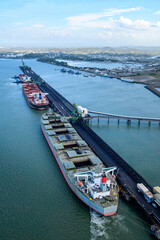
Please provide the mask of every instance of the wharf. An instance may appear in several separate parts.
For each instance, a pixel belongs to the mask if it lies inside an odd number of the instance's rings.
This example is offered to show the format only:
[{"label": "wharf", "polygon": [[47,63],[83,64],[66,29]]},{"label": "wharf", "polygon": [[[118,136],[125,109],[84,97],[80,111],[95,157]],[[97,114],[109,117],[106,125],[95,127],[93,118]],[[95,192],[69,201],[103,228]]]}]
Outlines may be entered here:
[{"label": "wharf", "polygon": [[88,113],[95,114],[91,116],[89,115],[83,118],[85,120],[91,120],[95,118],[97,118],[99,121],[99,118],[104,118],[105,120],[105,118],[109,120],[110,119],[117,119],[119,124],[120,119],[121,120],[127,120],[127,123],[130,124],[132,120],[133,121],[138,121],[139,125],[141,121],[144,121],[149,123],[149,126],[151,122],[157,122],[160,126],[160,118],[154,118],[146,117],[130,116],[121,115],[106,113],[99,112],[88,110]]},{"label": "wharf", "polygon": [[[75,123],[72,124],[73,126],[79,134],[87,143],[96,154],[104,163],[107,167],[111,167],[116,166],[118,170],[117,173],[117,181],[124,190],[128,197],[134,199],[140,207],[147,215],[149,219],[160,224],[160,207],[155,208],[152,204],[147,202],[144,198],[143,194],[138,191],[137,187],[137,183],[143,183],[152,193],[152,186],[148,184],[142,176],[141,176],[123,159],[106,143],[90,128],[86,125],[82,119],[78,119]],[[73,109],[73,105],[54,89],[50,85],[45,82],[41,82],[39,86],[41,91],[49,93],[47,96],[50,102],[50,106],[55,108],[64,116],[71,116]],[[32,78],[32,81],[38,82],[40,78],[37,74],[32,71],[29,67],[25,66],[26,67],[20,66],[21,70],[30,77]]]},{"label": "wharf", "polygon": [[[155,84],[148,84],[148,85],[144,87],[147,89],[159,97],[160,97],[160,91],[155,88],[154,85]],[[158,88],[160,86],[159,84]]]}]

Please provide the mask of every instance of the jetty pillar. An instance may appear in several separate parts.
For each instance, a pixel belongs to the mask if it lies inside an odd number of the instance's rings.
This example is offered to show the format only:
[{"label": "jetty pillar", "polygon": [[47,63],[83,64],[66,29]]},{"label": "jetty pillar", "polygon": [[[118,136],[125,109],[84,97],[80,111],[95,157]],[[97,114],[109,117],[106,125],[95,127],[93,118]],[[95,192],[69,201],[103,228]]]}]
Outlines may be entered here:
[{"label": "jetty pillar", "polygon": [[129,118],[127,121],[128,126],[129,125],[131,124],[131,120]]}]

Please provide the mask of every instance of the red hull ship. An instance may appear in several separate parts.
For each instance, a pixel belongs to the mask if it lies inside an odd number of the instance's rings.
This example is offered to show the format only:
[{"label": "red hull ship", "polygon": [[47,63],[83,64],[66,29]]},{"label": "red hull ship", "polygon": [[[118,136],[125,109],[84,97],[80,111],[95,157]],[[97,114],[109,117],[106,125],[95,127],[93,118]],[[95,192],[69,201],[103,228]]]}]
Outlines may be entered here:
[{"label": "red hull ship", "polygon": [[46,96],[47,94],[42,92],[38,87],[36,84],[32,83],[23,83],[22,85],[23,93],[30,107],[38,110],[44,110],[48,108],[49,106],[49,102]]},{"label": "red hull ship", "polygon": [[19,78],[22,82],[23,83],[24,82],[31,81],[31,78],[24,74],[19,74]]}]

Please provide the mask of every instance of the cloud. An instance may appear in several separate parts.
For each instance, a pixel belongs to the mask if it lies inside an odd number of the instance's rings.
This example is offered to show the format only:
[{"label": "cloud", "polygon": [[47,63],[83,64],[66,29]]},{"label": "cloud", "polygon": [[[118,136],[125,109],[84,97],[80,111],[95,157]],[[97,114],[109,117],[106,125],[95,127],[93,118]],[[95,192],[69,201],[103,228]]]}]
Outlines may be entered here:
[{"label": "cloud", "polygon": [[125,26],[130,26],[134,23],[130,20],[131,19],[125,18],[122,16],[121,16],[119,21],[116,22],[118,22]]},{"label": "cloud", "polygon": [[19,26],[23,25],[23,23],[21,22],[15,22],[14,25]]},{"label": "cloud", "polygon": [[[136,29],[134,30],[139,29],[148,29],[152,27],[153,27],[153,23],[152,23],[148,21],[142,20],[137,20],[133,21],[130,19],[126,18],[125,19],[122,15],[118,21],[114,21],[117,23],[117,28],[118,26],[124,28]],[[157,27],[158,26],[156,22],[154,25],[154,27]]]},{"label": "cloud", "polygon": [[34,24],[33,27],[36,28],[43,28],[45,26],[41,24]]},{"label": "cloud", "polygon": [[105,16],[113,16],[123,13],[135,11],[138,11],[142,9],[142,7],[135,7],[135,8],[121,9],[111,9],[105,10]]},{"label": "cloud", "polygon": [[[24,23],[18,22],[13,25],[15,26],[10,26],[4,30],[2,34],[0,31],[1,38],[4,43],[6,38],[11,39],[15,42],[22,42],[28,41],[32,42],[36,44],[42,42],[47,45],[47,43],[53,44],[54,43],[57,47],[61,42],[62,46],[70,45],[75,44],[72,46],[80,46],[84,45],[87,46],[126,45],[136,44],[138,45],[149,44],[158,45],[160,41],[160,22],[154,22],[153,20],[147,21],[143,19],[127,17],[126,13],[134,12],[142,10],[140,7],[121,9],[106,9],[100,12],[81,14],[83,15],[72,16],[65,18],[66,22],[61,23],[53,22],[49,24],[43,26],[41,19],[34,19],[34,22]],[[30,37],[28,40],[28,35]]]},{"label": "cloud", "polygon": [[90,13],[74,16],[69,17],[66,19],[68,23],[69,26],[90,26],[96,23],[94,21],[98,20],[103,18],[110,17],[121,14],[122,13],[130,12],[134,11],[138,11],[142,9],[141,7],[135,7],[137,8],[120,9],[107,9],[102,12],[98,13]]},{"label": "cloud", "polygon": [[[133,22],[133,27],[136,29],[148,29],[152,27],[152,22],[147,21],[143,20],[135,20],[137,21]],[[156,24],[155,22],[155,26],[158,26]]]},{"label": "cloud", "polygon": [[107,32],[102,32],[98,33],[98,37],[102,39],[111,39],[113,37],[113,33],[109,31]]},{"label": "cloud", "polygon": [[156,11],[155,14],[160,14],[160,11]]},{"label": "cloud", "polygon": [[92,28],[107,29],[112,31],[117,30],[128,29],[129,31],[134,30],[149,30],[152,28],[159,28],[159,22],[154,22],[146,21],[142,19],[132,20],[123,16],[120,16],[119,19],[113,19],[113,16],[128,12],[134,11],[138,11],[142,9],[141,7],[135,7],[137,8],[119,9],[109,9],[104,11],[100,13],[96,13],[84,14],[76,16],[72,16],[67,18],[68,27],[72,28],[73,29],[79,29]]}]

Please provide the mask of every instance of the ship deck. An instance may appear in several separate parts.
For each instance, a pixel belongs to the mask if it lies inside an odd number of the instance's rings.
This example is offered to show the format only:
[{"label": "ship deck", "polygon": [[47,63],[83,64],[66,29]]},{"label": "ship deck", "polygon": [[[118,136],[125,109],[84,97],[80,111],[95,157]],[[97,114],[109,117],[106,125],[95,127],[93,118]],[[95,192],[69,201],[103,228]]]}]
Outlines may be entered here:
[{"label": "ship deck", "polygon": [[[80,179],[84,187],[83,189],[79,186],[74,175],[76,173],[86,172],[94,170],[98,167],[102,169],[102,168],[106,168],[105,167],[102,162],[94,153],[83,139],[79,135],[69,122],[67,117],[63,117],[58,115],[51,112],[48,112],[42,116],[42,124],[46,131],[49,139],[51,143],[54,147],[59,160],[64,167],[69,178],[75,187],[86,197],[90,200],[99,205],[103,207],[108,207],[113,206],[118,204],[118,192],[116,186],[112,187],[110,194],[110,196],[104,197],[100,199],[92,199],[91,195],[87,192],[85,183],[84,179]],[[115,181],[110,173],[109,178],[113,181]],[[100,191],[100,189],[96,188],[92,191]]]}]

